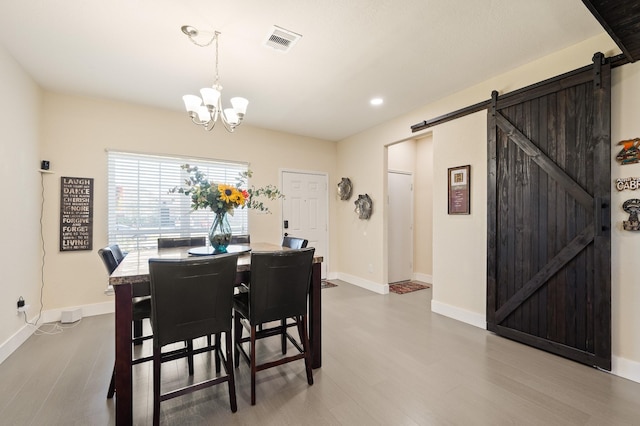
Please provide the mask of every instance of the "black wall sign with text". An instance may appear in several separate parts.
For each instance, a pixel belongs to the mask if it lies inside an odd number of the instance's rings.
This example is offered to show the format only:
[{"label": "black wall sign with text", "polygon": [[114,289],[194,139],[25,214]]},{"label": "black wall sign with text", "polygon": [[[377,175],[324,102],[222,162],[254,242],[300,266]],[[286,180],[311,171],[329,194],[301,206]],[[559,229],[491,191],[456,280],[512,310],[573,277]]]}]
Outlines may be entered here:
[{"label": "black wall sign with text", "polygon": [[92,250],[93,218],[93,178],[61,177],[60,223],[60,251],[69,251]]}]

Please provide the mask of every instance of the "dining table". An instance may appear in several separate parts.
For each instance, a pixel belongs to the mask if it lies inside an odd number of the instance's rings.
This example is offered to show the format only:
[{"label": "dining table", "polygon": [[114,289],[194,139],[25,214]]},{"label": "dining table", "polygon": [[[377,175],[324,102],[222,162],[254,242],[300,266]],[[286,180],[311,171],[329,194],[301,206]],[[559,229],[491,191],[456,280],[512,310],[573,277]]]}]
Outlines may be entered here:
[{"label": "dining table", "polygon": [[[109,283],[113,286],[115,297],[115,388],[116,424],[123,425],[132,424],[133,419],[132,328],[132,310],[134,297],[150,296],[149,259],[155,258],[176,259],[191,258],[195,256],[214,255],[209,247],[178,247],[160,249],[156,248],[130,251],[109,277]],[[308,308],[309,334],[313,368],[321,368],[321,268],[322,256],[315,256],[313,261]],[[258,242],[247,245],[230,245],[227,251],[238,253],[236,284],[250,283],[251,252],[267,252],[292,250],[275,244]]]}]

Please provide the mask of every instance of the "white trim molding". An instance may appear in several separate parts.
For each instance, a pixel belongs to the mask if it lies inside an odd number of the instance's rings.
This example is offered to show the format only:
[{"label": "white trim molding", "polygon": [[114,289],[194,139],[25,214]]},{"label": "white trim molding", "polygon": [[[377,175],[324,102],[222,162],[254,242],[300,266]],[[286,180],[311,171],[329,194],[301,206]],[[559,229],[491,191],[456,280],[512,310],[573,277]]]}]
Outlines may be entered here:
[{"label": "white trim molding", "polygon": [[612,368],[611,373],[617,376],[622,377],[635,382],[640,383],[640,362],[634,361],[624,358],[616,356],[612,356]]},{"label": "white trim molding", "polygon": [[484,315],[440,302],[433,300],[431,302],[431,311],[457,320],[486,330],[486,320]]},{"label": "white trim molding", "polygon": [[[37,326],[26,324],[12,336],[0,345],[0,364],[6,359],[26,341],[36,330],[40,326],[44,324],[58,322],[61,320],[62,312],[78,309],[81,309],[83,317],[114,313],[115,311],[114,301],[79,306],[68,307],[45,311],[43,311],[38,322]],[[29,323],[34,323],[38,316],[36,315],[29,319]]]},{"label": "white trim molding", "polygon": [[[8,339],[0,345],[0,364],[6,359],[16,350],[35,332],[36,328],[32,326],[26,324],[22,327]],[[35,316],[32,320],[35,320]]]},{"label": "white trim molding", "polygon": [[47,323],[58,322],[61,320],[62,312],[67,311],[72,311],[78,309],[82,309],[82,318],[86,317],[99,315],[113,313],[115,312],[115,305],[113,301],[105,302],[87,305],[78,306],[74,306],[44,311],[42,315],[42,323]]},{"label": "white trim molding", "polygon": [[413,276],[413,280],[433,285],[433,279],[432,275],[419,273],[414,273]]},{"label": "white trim molding", "polygon": [[[453,306],[432,300],[431,305],[432,312],[481,328],[486,330],[486,320],[484,315],[469,311]],[[612,355],[612,369],[610,373],[617,376],[636,382],[640,383],[640,363],[635,361]]]},{"label": "white trim molding", "polygon": [[348,274],[342,273],[338,273],[337,278],[341,280],[357,286],[361,287],[379,294],[389,294],[389,288],[388,284],[382,284],[371,281],[355,276]]}]

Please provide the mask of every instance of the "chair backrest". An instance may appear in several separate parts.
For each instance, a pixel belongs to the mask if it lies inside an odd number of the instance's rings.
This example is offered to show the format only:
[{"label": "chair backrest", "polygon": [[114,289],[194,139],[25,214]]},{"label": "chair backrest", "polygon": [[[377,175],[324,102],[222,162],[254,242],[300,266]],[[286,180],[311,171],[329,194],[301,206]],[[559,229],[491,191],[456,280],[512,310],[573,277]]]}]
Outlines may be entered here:
[{"label": "chair backrest", "polygon": [[179,237],[175,238],[163,237],[157,239],[158,248],[188,247],[206,246],[206,239],[205,235],[200,237]]},{"label": "chair backrest", "polygon": [[315,248],[305,248],[305,249],[271,252],[254,252],[251,256],[251,281],[249,295],[249,319],[251,323],[263,323],[304,314],[307,310],[307,298],[309,290]]},{"label": "chair backrest", "polygon": [[308,240],[289,236],[284,236],[283,239],[281,246],[284,247],[292,248],[293,249],[297,249],[306,248],[308,243]]},{"label": "chair backrest", "polygon": [[230,244],[250,244],[250,236],[249,234],[245,234],[243,235],[232,235],[231,237]]},{"label": "chair backrest", "polygon": [[230,332],[232,324],[233,295],[234,291],[238,254],[183,259],[149,259],[149,265],[152,313],[151,317],[154,346],[159,347],[172,343],[192,339],[225,331]]},{"label": "chair backrest", "polygon": [[109,246],[111,249],[116,260],[117,264],[120,264],[126,255],[128,253],[123,253],[118,244],[113,244]]},{"label": "chair backrest", "polygon": [[117,260],[113,249],[113,245],[108,246],[98,250],[98,253],[102,259],[105,266],[110,276],[119,264],[118,260]]}]

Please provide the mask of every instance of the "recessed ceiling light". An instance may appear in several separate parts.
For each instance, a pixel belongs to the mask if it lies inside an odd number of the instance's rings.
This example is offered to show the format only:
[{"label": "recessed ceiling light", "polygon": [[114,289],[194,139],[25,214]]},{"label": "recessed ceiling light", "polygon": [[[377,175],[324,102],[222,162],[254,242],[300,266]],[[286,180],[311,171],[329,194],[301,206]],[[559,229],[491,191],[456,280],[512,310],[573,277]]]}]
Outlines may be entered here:
[{"label": "recessed ceiling light", "polygon": [[373,98],[370,100],[370,104],[374,106],[382,105],[383,103],[383,99],[379,97],[375,97],[377,98]]}]

